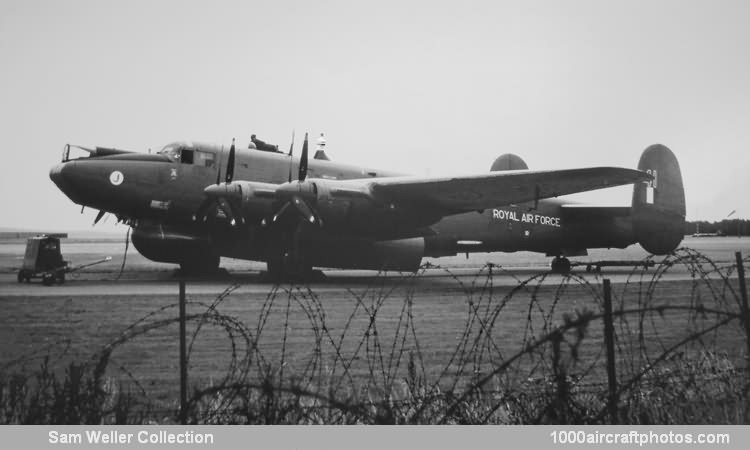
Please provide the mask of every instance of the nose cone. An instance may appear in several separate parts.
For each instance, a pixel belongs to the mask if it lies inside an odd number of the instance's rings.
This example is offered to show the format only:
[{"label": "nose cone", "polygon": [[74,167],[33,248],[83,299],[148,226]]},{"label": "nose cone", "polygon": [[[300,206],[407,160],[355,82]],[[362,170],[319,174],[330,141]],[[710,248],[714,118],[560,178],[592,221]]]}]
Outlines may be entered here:
[{"label": "nose cone", "polygon": [[96,187],[89,181],[90,169],[73,161],[69,161],[64,163],[58,164],[51,168],[49,175],[51,179],[66,196],[76,203],[81,204],[85,204],[86,197],[85,193],[88,191],[96,192]]},{"label": "nose cone", "polygon": [[63,172],[66,167],[67,163],[61,163],[52,167],[49,174],[51,180],[57,185],[59,189],[67,194],[68,187],[65,181],[65,176]]}]

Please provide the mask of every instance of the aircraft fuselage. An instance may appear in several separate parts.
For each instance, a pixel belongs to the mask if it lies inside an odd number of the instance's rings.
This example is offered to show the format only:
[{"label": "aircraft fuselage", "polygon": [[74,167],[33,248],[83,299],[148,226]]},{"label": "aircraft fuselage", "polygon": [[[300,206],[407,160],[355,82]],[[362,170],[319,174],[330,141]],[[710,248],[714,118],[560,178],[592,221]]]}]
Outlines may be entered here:
[{"label": "aircraft fuselage", "polygon": [[[219,256],[264,261],[270,261],[291,244],[304,248],[308,263],[322,267],[348,267],[374,269],[415,269],[423,256],[444,256],[467,252],[510,252],[526,250],[556,256],[585,255],[587,248],[617,247],[622,248],[637,242],[630,207],[579,209],[560,199],[544,199],[449,215],[434,215],[434,208],[418,202],[380,203],[371,193],[338,195],[334,191],[342,186],[328,180],[355,180],[397,176],[401,174],[311,159],[308,168],[308,183],[299,187],[314,191],[304,193],[320,218],[318,226],[295,227],[295,233],[281,232],[265,224],[280,207],[279,201],[255,194],[260,190],[272,191],[288,181],[299,168],[300,160],[281,153],[239,149],[233,166],[234,180],[246,180],[232,183],[233,195],[241,200],[239,217],[229,217],[231,208],[223,197],[217,197],[218,206],[202,218],[195,216],[206,200],[208,186],[227,189],[217,184],[227,164],[226,150],[214,145],[175,142],[156,154],[110,151],[104,156],[65,160],[51,170],[50,177],[69,198],[78,204],[112,213],[133,227],[133,243],[144,256],[157,261],[179,263],[209,258],[217,260]],[[287,190],[294,195],[295,185],[290,183]],[[281,216],[280,223],[291,220]]]}]

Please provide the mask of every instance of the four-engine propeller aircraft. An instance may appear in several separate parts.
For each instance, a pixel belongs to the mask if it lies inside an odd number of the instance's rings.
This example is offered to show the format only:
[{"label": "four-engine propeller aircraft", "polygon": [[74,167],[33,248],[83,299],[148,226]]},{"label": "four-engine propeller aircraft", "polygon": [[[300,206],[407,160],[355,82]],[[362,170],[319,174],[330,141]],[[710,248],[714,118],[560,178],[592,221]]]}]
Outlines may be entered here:
[{"label": "four-engine propeller aircraft", "polygon": [[[141,254],[154,261],[179,264],[184,272],[199,273],[218,269],[220,256],[266,262],[269,274],[275,278],[304,277],[315,267],[416,271],[423,257],[438,257],[467,252],[510,252],[528,250],[553,256],[552,269],[558,272],[570,271],[568,256],[586,255],[588,248],[623,248],[637,242],[652,254],[673,252],[684,235],[685,200],[679,165],[672,151],[661,145],[652,145],[643,152],[637,169],[603,167],[531,172],[520,157],[508,153],[496,159],[489,173],[450,177],[418,177],[364,169],[324,160],[308,159],[308,144],[306,135],[300,158],[293,157],[293,143],[288,154],[235,148],[234,142],[227,153],[219,146],[187,142],[169,144],[154,155],[106,148],[85,149],[90,155],[71,160],[69,144],[65,147],[62,162],[51,169],[50,178],[75,203],[100,210],[97,220],[107,211],[132,227],[132,243]],[[552,197],[625,184],[634,184],[632,206],[604,207],[578,205]]]}]

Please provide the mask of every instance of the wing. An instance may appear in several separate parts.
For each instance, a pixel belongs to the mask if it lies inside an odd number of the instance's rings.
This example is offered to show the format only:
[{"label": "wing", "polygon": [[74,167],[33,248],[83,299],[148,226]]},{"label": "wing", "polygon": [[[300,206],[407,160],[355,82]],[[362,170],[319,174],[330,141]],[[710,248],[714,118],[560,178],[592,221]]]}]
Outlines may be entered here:
[{"label": "wing", "polygon": [[[385,203],[410,204],[437,210],[442,214],[452,214],[547,198],[650,180],[650,175],[639,170],[611,167],[596,167],[590,168],[546,171],[504,171],[472,176],[443,178],[405,177],[379,178],[368,180],[366,188],[372,198]],[[358,191],[362,193],[361,189],[347,189],[343,186],[336,191],[344,195]]]}]

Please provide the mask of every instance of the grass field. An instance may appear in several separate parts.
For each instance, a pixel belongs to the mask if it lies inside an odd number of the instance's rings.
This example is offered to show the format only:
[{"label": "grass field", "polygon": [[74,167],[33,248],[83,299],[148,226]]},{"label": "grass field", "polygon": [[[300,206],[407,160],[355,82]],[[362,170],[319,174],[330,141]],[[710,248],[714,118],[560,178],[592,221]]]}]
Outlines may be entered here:
[{"label": "grass field", "polygon": [[[512,272],[514,254],[507,269],[486,265],[468,275],[455,275],[472,260],[448,259],[444,269],[430,269],[430,274],[365,278],[365,283],[272,286],[250,290],[238,289],[232,276],[212,292],[187,290],[190,403],[190,421],[202,423],[611,423],[748,423],[747,335],[740,319],[741,299],[726,242],[709,238],[711,259],[699,251],[683,250],[649,271],[635,270],[613,289],[618,411],[614,417],[608,409],[606,362],[603,340],[603,302],[601,278],[549,276],[545,271]],[[35,296],[4,295],[0,284],[3,313],[0,319],[0,419],[6,422],[176,422],[179,408],[179,356],[176,288],[172,294],[115,293],[66,296],[54,291],[35,291]],[[125,277],[151,279],[154,270],[169,274],[169,266],[152,264],[133,253],[129,255]],[[74,256],[97,258],[125,243],[108,240],[76,242]],[[0,245],[0,271],[13,271],[15,241]],[[81,277],[80,283],[113,276],[112,266]],[[668,277],[675,270],[686,275],[676,282]],[[42,413],[31,404],[47,405],[52,412]],[[638,250],[626,249],[623,255],[636,255]],[[536,258],[525,262],[534,268]]]}]

